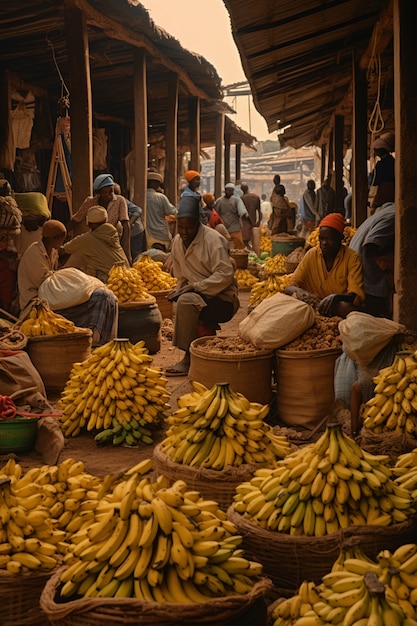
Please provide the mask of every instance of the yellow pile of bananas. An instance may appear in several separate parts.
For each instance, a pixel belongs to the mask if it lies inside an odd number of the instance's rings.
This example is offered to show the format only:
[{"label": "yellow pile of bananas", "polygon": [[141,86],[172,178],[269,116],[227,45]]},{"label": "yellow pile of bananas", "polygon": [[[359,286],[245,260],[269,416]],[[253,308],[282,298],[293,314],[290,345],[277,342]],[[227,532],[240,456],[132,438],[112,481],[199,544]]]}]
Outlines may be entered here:
[{"label": "yellow pile of bananas", "polygon": [[265,234],[261,234],[260,241],[260,252],[266,252],[271,253],[272,251],[272,242],[271,238],[267,235]]},{"label": "yellow pile of bananas", "polygon": [[364,427],[369,429],[377,434],[387,431],[395,431],[412,435],[417,435],[417,362],[415,354],[407,353],[398,353],[392,365],[379,371],[378,375],[373,378],[375,385],[373,397],[363,405],[361,413]]},{"label": "yellow pile of bananas", "polygon": [[125,479],[117,484],[109,493],[101,498],[95,511],[95,521],[86,523],[73,535],[69,550],[64,558],[68,568],[61,574],[62,588],[59,595],[68,600],[75,595],[85,597],[129,597],[155,602],[196,603],[218,597],[249,593],[263,570],[259,563],[245,559],[240,546],[242,538],[236,534],[236,529],[214,501],[203,499],[198,492],[189,490],[185,482],[178,480],[171,487],[166,477],[160,476],[154,482],[143,473],[152,469],[152,460],[146,460],[127,472]]},{"label": "yellow pile of bananas", "polygon": [[62,316],[51,311],[45,300],[36,300],[30,311],[29,316],[20,326],[20,330],[28,337],[41,336],[49,336],[68,333],[72,333],[83,330],[76,327],[74,323]]},{"label": "yellow pile of bananas", "polygon": [[276,254],[275,256],[267,258],[264,264],[263,269],[266,275],[280,274],[286,274],[285,266],[286,256],[282,254]]},{"label": "yellow pile of bananas", "polygon": [[161,445],[162,449],[173,461],[189,466],[220,470],[227,466],[237,466],[245,463],[275,466],[276,460],[289,453],[290,448],[286,437],[275,435],[269,425],[263,422],[269,411],[269,406],[251,402],[242,395],[233,391],[228,384],[216,384],[209,390],[199,383],[193,382],[195,392],[182,396],[178,401],[180,408],[165,420],[171,425]]},{"label": "yellow pile of bananas", "polygon": [[258,282],[252,287],[249,303],[249,307],[255,307],[265,299],[277,293],[282,293],[289,283],[292,274],[286,274],[282,275],[269,275],[266,280]]},{"label": "yellow pile of bananas", "polygon": [[148,255],[143,255],[133,264],[133,268],[137,271],[145,289],[149,292],[165,290],[170,289],[177,284],[177,279],[162,269],[163,263],[161,262],[157,262]]},{"label": "yellow pile of bananas", "polygon": [[414,624],[417,616],[417,544],[404,544],[392,553],[388,550],[384,550],[378,554],[376,563],[370,559],[356,547],[353,554],[343,551],[330,572],[323,577],[320,585],[305,581],[300,586],[297,594],[279,603],[272,611],[273,626],[324,626],[328,624],[342,624],[346,626],[403,626]]},{"label": "yellow pile of bananas", "polygon": [[251,288],[254,284],[258,282],[257,278],[247,269],[235,269],[234,276],[238,284],[238,288],[241,289]]},{"label": "yellow pile of bananas", "polygon": [[[307,249],[310,248],[315,247],[319,245],[319,226],[310,233],[306,239],[304,247]],[[349,226],[346,226],[344,229],[342,244],[349,245],[350,242],[357,229]]]},{"label": "yellow pile of bananas", "polygon": [[147,291],[138,273],[135,269],[116,264],[110,269],[107,286],[115,295],[120,303],[133,302],[139,302],[145,300],[150,299],[151,295]]},{"label": "yellow pile of bananas", "polygon": [[95,349],[89,358],[83,362],[74,364],[68,381],[60,397],[59,406],[62,410],[61,427],[66,437],[76,436],[85,428],[89,431],[104,431],[95,435],[98,443],[111,442],[116,446],[125,442],[129,445],[134,445],[140,442],[152,444],[151,432],[146,426],[158,423],[169,407],[167,403],[169,395],[166,389],[167,379],[162,377],[160,368],[151,367],[152,358],[144,346],[144,340],[133,345],[126,339],[115,339]]},{"label": "yellow pile of bananas", "polygon": [[398,457],[393,470],[393,475],[396,476],[395,483],[404,489],[411,492],[412,499],[417,500],[417,448],[416,448],[410,452],[402,454]]},{"label": "yellow pile of bananas", "polygon": [[390,457],[385,455],[374,456],[364,451],[351,439],[343,434],[341,426],[336,424],[326,428],[325,432],[316,443],[299,449],[277,463],[277,469],[258,469],[251,481],[243,483],[237,487],[234,506],[235,510],[254,523],[266,529],[294,535],[323,536],[351,526],[364,525],[380,525],[385,526],[405,521],[414,513],[410,492],[396,484],[391,477],[393,472],[387,465]]},{"label": "yellow pile of bananas", "polygon": [[45,495],[34,486],[21,477],[22,469],[10,458],[6,465],[1,469],[0,476],[0,570],[6,570],[13,574],[25,573],[35,570],[47,570],[55,568],[58,562],[58,554],[56,543],[64,537],[65,533],[56,534],[50,524],[50,514],[43,501]]}]

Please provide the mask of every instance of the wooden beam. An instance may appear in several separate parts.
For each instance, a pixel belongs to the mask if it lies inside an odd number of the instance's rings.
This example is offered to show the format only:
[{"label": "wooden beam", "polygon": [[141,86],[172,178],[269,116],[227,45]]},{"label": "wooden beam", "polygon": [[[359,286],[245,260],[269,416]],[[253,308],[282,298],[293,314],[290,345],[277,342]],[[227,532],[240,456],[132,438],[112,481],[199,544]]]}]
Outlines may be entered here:
[{"label": "wooden beam", "polygon": [[[231,147],[230,134],[225,133],[224,140],[224,180],[225,184],[229,182],[233,182],[231,180],[230,153]],[[235,183],[239,182],[235,178]]]},{"label": "wooden beam", "polygon": [[102,30],[110,39],[119,40],[138,48],[144,48],[147,53],[155,59],[162,65],[179,76],[180,80],[188,90],[191,95],[196,96],[205,100],[211,100],[207,93],[195,85],[188,73],[179,65],[170,59],[151,41],[146,36],[119,23],[109,18],[101,12],[93,8],[89,3],[84,0],[66,0],[67,3],[75,6],[81,9],[85,15],[86,22]]},{"label": "wooden beam", "polygon": [[224,126],[225,122],[223,113],[219,113],[217,118],[215,132],[215,197],[218,198],[222,195],[222,150],[224,139]]},{"label": "wooden beam", "polygon": [[189,114],[188,119],[189,123],[190,145],[190,169],[200,171],[200,103],[200,99],[196,97],[189,97],[188,108]]},{"label": "wooden beam", "polygon": [[343,195],[343,164],[344,132],[344,117],[341,115],[336,115],[335,118],[334,147],[335,169],[335,179],[334,183],[335,193],[335,210],[344,214]]},{"label": "wooden beam", "polygon": [[353,105],[352,128],[352,161],[351,172],[352,194],[352,225],[355,227],[359,226],[367,217],[368,187],[367,178],[367,83],[365,71],[361,70],[358,63],[353,56],[353,61],[352,65],[353,73]]},{"label": "wooden beam", "polygon": [[177,179],[177,162],[178,158],[177,153],[178,148],[177,144],[178,140],[178,102],[179,78],[176,73],[171,73],[168,80],[167,111],[167,120],[165,138],[166,147],[165,164],[165,174],[164,178],[165,186],[165,192],[172,204],[176,205],[178,188]]},{"label": "wooden beam", "polygon": [[135,156],[134,173],[134,190],[133,199],[134,203],[141,207],[143,212],[143,220],[146,221],[146,194],[147,184],[148,150],[147,97],[146,66],[146,53],[144,49],[136,49],[134,57],[133,98],[135,104],[134,111],[134,152]]},{"label": "wooden beam", "polygon": [[241,152],[242,144],[240,143],[236,143],[235,148],[235,180],[241,180]]},{"label": "wooden beam", "polygon": [[415,261],[415,234],[417,230],[417,192],[415,184],[417,176],[417,166],[413,148],[417,141],[417,94],[415,86],[415,69],[417,65],[417,3],[406,0],[394,0],[394,77],[395,147],[395,198],[396,212],[395,235],[395,282],[396,294],[394,298],[394,319],[405,325],[409,330],[417,331],[417,265]]},{"label": "wooden beam", "polygon": [[76,212],[86,197],[91,195],[93,172],[93,143],[92,120],[92,101],[87,28],[83,12],[76,7],[64,7],[65,32],[68,55],[69,81],[71,98],[70,102],[71,130],[72,198],[72,212]]}]

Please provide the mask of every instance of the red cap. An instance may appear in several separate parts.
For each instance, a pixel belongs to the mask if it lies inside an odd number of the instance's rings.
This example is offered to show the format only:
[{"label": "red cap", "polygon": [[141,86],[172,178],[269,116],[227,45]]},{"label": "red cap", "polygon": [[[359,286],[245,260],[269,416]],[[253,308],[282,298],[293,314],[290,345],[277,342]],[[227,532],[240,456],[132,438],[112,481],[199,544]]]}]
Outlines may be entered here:
[{"label": "red cap", "polygon": [[338,213],[330,213],[321,220],[319,227],[329,227],[335,229],[343,235],[345,226],[345,220],[342,214]]}]

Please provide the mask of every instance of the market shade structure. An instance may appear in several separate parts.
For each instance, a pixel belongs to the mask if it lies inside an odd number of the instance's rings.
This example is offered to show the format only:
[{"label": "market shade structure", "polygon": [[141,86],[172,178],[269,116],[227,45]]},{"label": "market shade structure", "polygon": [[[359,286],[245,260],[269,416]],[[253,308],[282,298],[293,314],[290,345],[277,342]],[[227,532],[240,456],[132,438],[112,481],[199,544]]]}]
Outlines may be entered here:
[{"label": "market shade structure", "polygon": [[[383,0],[369,0],[363,3],[356,0],[281,0],[274,2],[270,0],[223,0],[231,18],[232,33],[241,57],[243,67],[251,88],[256,108],[265,119],[270,132],[281,130],[280,140],[282,144],[298,148],[304,145],[320,145],[327,141],[334,114],[345,115],[345,136],[350,144],[350,129],[352,113],[351,83],[352,79],[352,64],[366,53],[372,32],[382,10],[391,4]],[[389,45],[381,55],[380,84],[383,90],[381,97],[386,126],[392,127],[392,49]],[[378,87],[378,77],[372,69],[372,53],[368,57],[371,70],[368,77],[369,106],[372,111]],[[392,36],[391,29],[388,42]]]}]

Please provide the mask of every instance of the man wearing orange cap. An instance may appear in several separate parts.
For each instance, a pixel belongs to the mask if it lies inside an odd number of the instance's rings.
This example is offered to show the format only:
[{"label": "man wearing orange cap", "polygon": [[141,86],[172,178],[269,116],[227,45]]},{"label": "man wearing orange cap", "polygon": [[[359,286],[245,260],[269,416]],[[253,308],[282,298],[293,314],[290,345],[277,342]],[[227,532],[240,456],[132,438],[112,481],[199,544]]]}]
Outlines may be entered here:
[{"label": "man wearing orange cap", "polygon": [[344,217],[338,213],[331,213],[324,217],[319,224],[319,245],[310,249],[306,254],[291,277],[289,286],[285,291],[288,295],[297,294],[297,287],[321,299],[318,309],[320,314],[329,317],[336,315],[345,317],[347,313],[361,305],[365,298],[363,281],[362,264],[359,256],[354,250],[342,244],[345,224]]},{"label": "man wearing orange cap", "polygon": [[201,180],[200,173],[195,170],[188,170],[184,173],[184,177],[188,184],[184,189],[181,195],[181,199],[184,198],[186,202],[188,197],[198,199],[199,205],[199,219],[202,224],[207,225],[208,221],[208,217],[205,212],[203,208],[202,196],[199,191]]}]

